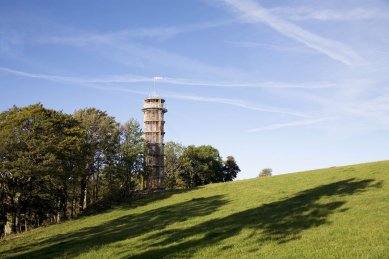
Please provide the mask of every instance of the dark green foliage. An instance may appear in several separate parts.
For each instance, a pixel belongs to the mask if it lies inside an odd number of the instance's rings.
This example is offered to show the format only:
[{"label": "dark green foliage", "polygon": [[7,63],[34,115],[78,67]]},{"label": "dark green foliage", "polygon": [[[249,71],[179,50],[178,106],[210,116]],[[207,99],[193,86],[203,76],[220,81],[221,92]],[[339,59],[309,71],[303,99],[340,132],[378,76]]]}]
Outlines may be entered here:
[{"label": "dark green foliage", "polygon": [[143,170],[143,149],[142,132],[138,122],[131,120],[120,129],[115,119],[104,112],[93,108],[76,111],[74,116],[44,108],[40,103],[22,108],[14,107],[0,114],[0,236],[6,234],[6,226],[13,226],[12,232],[16,232],[44,224],[58,222],[62,219],[74,217],[88,207],[98,208],[107,201],[128,198],[130,192],[135,186]]},{"label": "dark green foliage", "polygon": [[187,188],[208,184],[214,182],[218,182],[220,178],[220,174],[222,173],[223,165],[218,150],[213,147],[208,145],[209,146],[189,146],[185,149],[181,158],[181,169],[180,176],[185,183]]},{"label": "dark green foliage", "polygon": [[144,142],[142,137],[143,133],[139,123],[135,119],[131,119],[121,127],[121,133],[119,167],[117,171],[118,173],[115,178],[116,178],[119,184],[119,189],[121,192],[121,198],[125,200],[129,198],[131,190],[141,186],[141,182],[144,171],[145,154],[144,149]]},{"label": "dark green foliage", "polygon": [[103,174],[107,167],[113,165],[119,148],[119,125],[113,117],[107,115],[107,113],[93,108],[88,108],[76,111],[74,116],[78,121],[87,134],[84,140],[84,158],[85,168],[82,172],[80,184],[80,209],[84,210],[88,204],[92,204],[98,202],[100,195],[101,186]]},{"label": "dark green foliage", "polygon": [[179,175],[180,171],[181,164],[180,159],[185,149],[184,145],[170,141],[165,144],[164,149],[165,158],[164,169],[164,184],[165,188],[170,189],[184,187],[181,179]]},{"label": "dark green foliage", "polygon": [[235,160],[232,156],[228,156],[227,160],[223,162],[217,149],[209,145],[197,146],[192,145],[187,147],[184,147],[178,143],[168,142],[165,148],[165,183],[168,188],[190,188],[207,184],[212,183],[231,181],[236,178],[237,175],[240,170]]},{"label": "dark green foliage", "polygon": [[240,169],[236,162],[235,158],[232,156],[228,156],[226,161],[224,163],[223,170],[222,172],[220,181],[223,182],[231,181],[235,179],[240,171]]},{"label": "dark green foliage", "polygon": [[25,228],[29,225],[39,225],[44,219],[53,218],[57,221],[61,218],[67,218],[67,202],[72,181],[79,171],[79,160],[81,156],[81,149],[84,133],[77,121],[70,116],[59,112],[43,108],[42,104],[37,104],[22,108],[14,107],[0,115],[0,179],[2,188],[1,197],[3,205],[1,219],[11,218],[14,232],[21,230],[21,220]]}]

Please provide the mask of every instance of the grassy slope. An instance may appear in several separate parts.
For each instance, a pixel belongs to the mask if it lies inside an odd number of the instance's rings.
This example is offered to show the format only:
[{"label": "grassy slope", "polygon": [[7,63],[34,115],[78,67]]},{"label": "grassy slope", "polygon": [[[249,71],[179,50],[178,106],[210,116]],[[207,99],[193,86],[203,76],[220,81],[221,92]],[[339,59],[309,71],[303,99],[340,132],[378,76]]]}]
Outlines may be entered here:
[{"label": "grassy slope", "polygon": [[378,162],[344,167],[331,168],[259,179],[255,179],[212,185],[181,193],[164,193],[161,198],[153,197],[139,201],[131,206],[118,207],[108,212],[53,226],[38,229],[0,243],[0,257],[24,256],[29,257],[69,257],[104,258],[141,257],[145,258],[162,257],[174,258],[197,257],[212,258],[216,257],[233,258],[241,257],[256,258],[260,257],[303,258],[330,258],[389,257],[389,161]]}]

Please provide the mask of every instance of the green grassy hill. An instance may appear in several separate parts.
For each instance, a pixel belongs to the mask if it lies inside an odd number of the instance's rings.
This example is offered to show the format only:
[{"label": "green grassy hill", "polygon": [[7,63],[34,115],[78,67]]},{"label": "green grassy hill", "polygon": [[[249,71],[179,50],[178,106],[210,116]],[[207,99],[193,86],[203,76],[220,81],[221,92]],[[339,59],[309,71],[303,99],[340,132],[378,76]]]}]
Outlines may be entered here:
[{"label": "green grassy hill", "polygon": [[104,213],[44,228],[37,229],[20,236],[15,236],[0,243],[0,257],[34,257],[38,258],[53,257],[114,258],[138,257],[143,258],[185,258],[189,257],[212,258],[218,257],[225,258],[270,258],[389,258],[389,160],[351,166],[337,167],[306,172],[219,184],[215,184],[188,191],[159,193],[128,206],[121,206]]}]

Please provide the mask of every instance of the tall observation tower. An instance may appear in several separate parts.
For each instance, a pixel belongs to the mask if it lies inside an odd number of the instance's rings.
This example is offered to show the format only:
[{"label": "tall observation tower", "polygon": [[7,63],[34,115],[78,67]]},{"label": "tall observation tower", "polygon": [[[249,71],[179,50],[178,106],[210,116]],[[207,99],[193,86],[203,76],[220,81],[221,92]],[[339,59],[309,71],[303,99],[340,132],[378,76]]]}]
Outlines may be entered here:
[{"label": "tall observation tower", "polygon": [[164,126],[165,123],[164,118],[164,114],[168,111],[164,106],[165,100],[161,98],[145,98],[142,111],[144,112],[144,138],[146,145],[146,168],[148,175],[144,182],[144,189],[156,189],[163,188],[164,162],[164,133],[165,135]]}]

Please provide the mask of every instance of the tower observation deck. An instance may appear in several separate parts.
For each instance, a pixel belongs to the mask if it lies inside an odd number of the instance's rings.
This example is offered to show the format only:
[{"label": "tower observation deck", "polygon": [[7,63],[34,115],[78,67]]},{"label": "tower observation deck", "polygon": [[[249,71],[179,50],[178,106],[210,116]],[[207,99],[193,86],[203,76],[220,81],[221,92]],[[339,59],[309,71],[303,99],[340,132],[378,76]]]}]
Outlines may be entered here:
[{"label": "tower observation deck", "polygon": [[163,188],[164,166],[164,133],[165,135],[164,126],[165,123],[164,118],[164,114],[168,111],[164,106],[165,100],[161,98],[148,98],[144,100],[143,110],[144,116],[144,138],[146,146],[146,171],[148,176],[144,182],[144,189],[156,189]]}]

